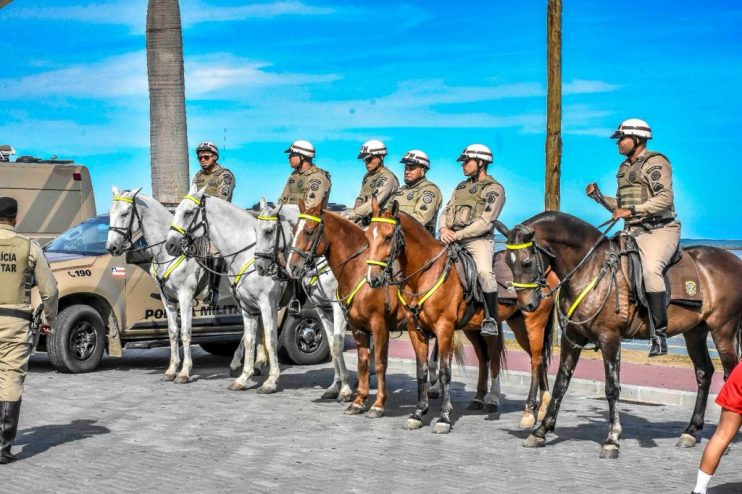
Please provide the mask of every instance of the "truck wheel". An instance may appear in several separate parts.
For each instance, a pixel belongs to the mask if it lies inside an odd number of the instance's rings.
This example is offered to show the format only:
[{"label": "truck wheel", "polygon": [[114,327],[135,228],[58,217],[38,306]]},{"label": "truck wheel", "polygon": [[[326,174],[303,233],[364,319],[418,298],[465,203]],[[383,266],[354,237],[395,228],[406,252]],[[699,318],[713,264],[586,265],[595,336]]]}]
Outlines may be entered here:
[{"label": "truck wheel", "polygon": [[239,340],[234,342],[214,343],[201,343],[200,345],[202,349],[211,354],[217,356],[228,357],[232,357],[239,346],[240,342]]},{"label": "truck wheel", "polygon": [[105,335],[105,325],[99,313],[91,307],[86,305],[73,305],[66,308],[59,313],[55,323],[53,333],[46,338],[47,352],[51,362],[58,371],[68,373],[82,373],[94,371],[101,362],[106,342]]},{"label": "truck wheel", "polygon": [[329,345],[321,324],[314,309],[303,309],[298,317],[288,316],[279,336],[279,346],[286,354],[292,363],[299,365],[315,365],[327,360],[330,353]]}]

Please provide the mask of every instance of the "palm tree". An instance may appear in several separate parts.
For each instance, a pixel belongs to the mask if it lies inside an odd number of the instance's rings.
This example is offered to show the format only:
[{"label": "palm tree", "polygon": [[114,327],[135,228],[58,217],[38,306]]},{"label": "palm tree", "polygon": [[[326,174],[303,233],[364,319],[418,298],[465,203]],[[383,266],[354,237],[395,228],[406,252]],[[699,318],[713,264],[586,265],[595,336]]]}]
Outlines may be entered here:
[{"label": "palm tree", "polygon": [[188,155],[183,52],[180,11],[178,0],[148,0],[146,28],[146,41],[150,110],[151,169],[153,197],[166,204],[177,204],[188,189],[189,160]]}]

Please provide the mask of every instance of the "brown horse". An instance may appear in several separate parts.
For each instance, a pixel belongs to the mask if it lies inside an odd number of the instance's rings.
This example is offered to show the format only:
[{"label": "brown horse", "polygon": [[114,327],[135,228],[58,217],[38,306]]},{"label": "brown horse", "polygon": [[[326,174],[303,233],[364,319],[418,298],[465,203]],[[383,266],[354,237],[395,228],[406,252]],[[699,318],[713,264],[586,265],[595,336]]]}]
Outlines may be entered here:
[{"label": "brown horse", "polygon": [[[417,408],[408,419],[407,428],[416,429],[422,426],[422,416],[428,409],[425,363],[428,351],[428,337],[435,335],[439,347],[440,357],[439,380],[442,390],[441,413],[433,432],[446,433],[450,431],[450,414],[452,410],[448,389],[450,381],[450,354],[451,342],[456,329],[462,329],[474,348],[479,361],[479,376],[476,395],[469,409],[482,408],[487,389],[488,363],[493,381],[497,379],[504,351],[502,330],[497,338],[481,336],[480,329],[483,317],[483,307],[478,307],[469,318],[463,288],[446,246],[435,239],[424,226],[407,214],[399,211],[395,201],[391,208],[380,211],[374,199],[372,224],[365,234],[369,244],[368,280],[373,287],[390,282],[394,261],[399,263],[402,280],[394,282],[399,284],[398,296],[413,324],[407,326],[417,359],[418,401]],[[551,300],[546,299],[535,312],[523,314],[515,304],[498,304],[499,321],[507,320],[519,343],[531,355],[532,369],[531,387],[525,413],[521,421],[521,427],[532,427],[535,421],[534,415],[537,391],[540,385],[542,391],[540,416],[544,413],[550,399],[546,369],[550,348],[550,330]]]},{"label": "brown horse", "polygon": [[368,246],[363,230],[353,223],[334,213],[322,210],[320,206],[305,210],[302,202],[300,206],[300,220],[296,226],[292,245],[286,268],[291,277],[301,277],[317,257],[325,256],[338,282],[338,297],[345,308],[345,313],[356,343],[358,360],[358,383],[356,396],[344,413],[355,415],[364,413],[369,391],[369,359],[370,337],[373,337],[377,383],[376,399],[366,415],[372,419],[383,416],[387,393],[385,381],[388,358],[389,332],[403,323],[403,315],[398,309],[398,301],[389,289],[372,289],[366,282],[366,259]]},{"label": "brown horse", "polygon": [[[621,339],[626,337],[644,339],[649,337],[647,314],[640,312],[631,299],[627,273],[623,266],[621,248],[617,241],[605,239],[596,228],[571,215],[555,212],[543,212],[512,229],[508,235],[509,254],[507,260],[513,272],[515,281],[526,285],[543,286],[543,274],[551,268],[561,280],[557,308],[563,328],[560,365],[555,383],[553,398],[543,422],[523,444],[527,447],[544,447],[546,433],[554,430],[559,407],[581,352],[588,342],[594,342],[602,351],[611,424],[600,454],[601,458],[618,458],[621,430],[618,412]],[[696,435],[703,427],[709,388],[714,370],[706,343],[709,331],[722,361],[725,380],[738,361],[740,349],[734,345],[736,336],[738,347],[742,336],[742,293],[739,289],[739,281],[742,277],[742,260],[724,250],[703,246],[686,248],[682,253],[694,259],[699,271],[701,293],[705,294],[701,307],[694,307],[672,304],[669,308],[668,335],[683,334],[689,355],[694,364],[698,393],[691,421],[678,442],[678,447],[693,447],[696,443]],[[522,288],[519,293],[519,304],[525,310],[538,304],[543,293],[540,289]]]}]

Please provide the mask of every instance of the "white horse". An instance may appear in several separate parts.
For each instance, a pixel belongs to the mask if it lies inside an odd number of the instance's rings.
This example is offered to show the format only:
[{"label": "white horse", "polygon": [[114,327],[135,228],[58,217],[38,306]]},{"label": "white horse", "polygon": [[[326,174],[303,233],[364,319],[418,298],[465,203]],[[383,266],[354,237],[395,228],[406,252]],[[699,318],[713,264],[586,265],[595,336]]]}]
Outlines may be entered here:
[{"label": "white horse", "polygon": [[[352,392],[343,354],[347,323],[341,306],[336,297],[337,281],[325,258],[319,258],[307,276],[300,281],[308,298],[315,306],[330,348],[334,369],[334,377],[333,382],[322,395],[322,399],[336,399],[343,402],[351,401]],[[300,212],[297,205],[285,205],[274,208],[269,207],[265,199],[261,197],[257,226],[256,267],[259,275],[277,276],[282,258],[284,266],[293,238],[293,229],[298,222]]]},{"label": "white horse", "polygon": [[286,285],[284,281],[255,275],[254,260],[256,234],[255,229],[257,221],[251,214],[237,206],[217,198],[204,195],[204,189],[199,190],[193,185],[188,195],[180,202],[165,243],[166,251],[174,256],[184,252],[190,256],[193,244],[204,238],[217,249],[226,262],[228,277],[234,299],[241,311],[244,325],[244,362],[242,374],[228,387],[232,390],[247,390],[247,382],[254,374],[255,349],[259,320],[263,322],[264,334],[263,342],[266,347],[270,369],[268,377],[257,393],[272,393],[276,391],[279,374],[277,351],[277,317],[278,305]]},{"label": "white horse", "polygon": [[[133,191],[125,190],[121,191],[113,185],[113,203],[109,212],[109,230],[106,245],[108,252],[115,256],[121,255],[126,251],[134,249],[133,241],[140,233],[148,244],[146,250],[152,258],[150,273],[157,282],[167,317],[171,353],[170,364],[162,379],[180,384],[189,382],[192,365],[190,346],[191,338],[192,304],[194,299],[204,299],[207,289],[207,277],[205,272],[193,259],[170,255],[165,251],[164,242],[174,217],[165,207],[153,198],[139,193],[141,187]],[[242,347],[235,354],[230,367],[235,368],[241,365]],[[178,346],[178,337],[179,333],[183,344],[184,352],[183,364],[179,374],[180,358]],[[178,308],[180,312],[180,327],[178,323]]]}]

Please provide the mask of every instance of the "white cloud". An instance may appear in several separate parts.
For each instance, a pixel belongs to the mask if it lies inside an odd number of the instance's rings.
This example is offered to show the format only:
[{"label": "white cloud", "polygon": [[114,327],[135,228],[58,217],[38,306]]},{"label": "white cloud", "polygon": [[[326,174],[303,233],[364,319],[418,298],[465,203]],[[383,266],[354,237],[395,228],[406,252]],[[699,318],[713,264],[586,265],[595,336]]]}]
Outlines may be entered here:
[{"label": "white cloud", "polygon": [[612,92],[620,88],[619,86],[601,81],[575,79],[563,85],[562,91],[564,95],[566,95]]}]

